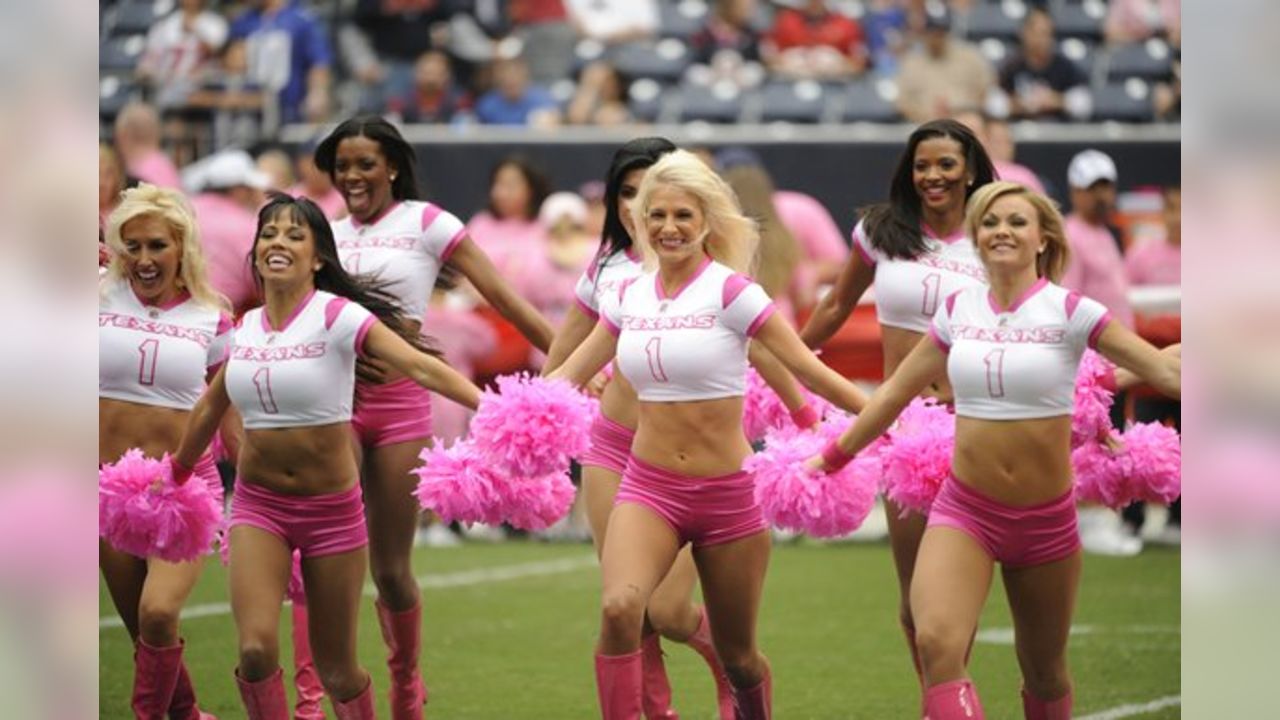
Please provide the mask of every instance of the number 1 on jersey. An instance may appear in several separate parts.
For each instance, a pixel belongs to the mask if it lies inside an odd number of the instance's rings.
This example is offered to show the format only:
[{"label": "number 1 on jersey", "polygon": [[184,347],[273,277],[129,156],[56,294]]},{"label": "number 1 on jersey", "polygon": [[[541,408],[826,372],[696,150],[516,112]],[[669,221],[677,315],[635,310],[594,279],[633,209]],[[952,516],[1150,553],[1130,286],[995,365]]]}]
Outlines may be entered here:
[{"label": "number 1 on jersey", "polygon": [[987,374],[987,384],[990,397],[995,398],[1000,398],[1004,396],[1003,379],[1003,359],[1005,352],[1005,348],[998,348],[990,351],[984,358]]},{"label": "number 1 on jersey", "polygon": [[145,339],[137,348],[141,356],[139,368],[139,384],[148,386],[153,385],[155,380],[157,357],[158,359],[159,340],[155,338]]},{"label": "number 1 on jersey", "polygon": [[940,299],[941,287],[941,273],[930,273],[921,282],[924,287],[924,292],[922,304],[922,313],[928,316],[932,316],[936,313]]},{"label": "number 1 on jersey", "polygon": [[648,342],[645,347],[647,357],[652,377],[659,382],[669,382],[668,378],[662,366],[660,355],[661,340],[661,336],[654,336]]},{"label": "number 1 on jersey", "polygon": [[270,383],[270,367],[261,367],[253,374],[252,379],[258,394],[260,402],[264,412],[270,414],[274,414],[278,413],[278,408],[272,394]]}]

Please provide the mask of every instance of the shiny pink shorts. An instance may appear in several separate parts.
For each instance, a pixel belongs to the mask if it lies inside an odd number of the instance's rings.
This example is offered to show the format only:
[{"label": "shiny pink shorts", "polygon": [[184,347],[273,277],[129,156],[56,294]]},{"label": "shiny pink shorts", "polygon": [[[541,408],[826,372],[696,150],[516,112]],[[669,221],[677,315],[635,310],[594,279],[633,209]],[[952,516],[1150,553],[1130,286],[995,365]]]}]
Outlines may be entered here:
[{"label": "shiny pink shorts", "polygon": [[351,422],[361,445],[367,448],[375,448],[407,441],[429,439],[432,435],[431,402],[430,393],[409,378],[404,378],[382,385],[357,382],[355,390],[354,410]]},{"label": "shiny pink shorts", "polygon": [[369,544],[361,488],[358,483],[348,490],[330,494],[306,496],[282,494],[258,485],[237,480],[231,506],[230,528],[243,525],[259,528],[279,537],[292,549],[297,549],[304,558],[338,554],[361,548]]},{"label": "shiny pink shorts", "polygon": [[713,477],[699,477],[687,476],[631,458],[625,468],[614,506],[629,503],[647,507],[661,517],[676,534],[680,544],[691,543],[696,547],[727,543],[750,536],[767,529],[768,525],[754,496],[754,480],[744,471]]},{"label": "shiny pink shorts", "polygon": [[1074,492],[1069,491],[1057,499],[1031,506],[1019,507],[1007,505],[984,494],[956,479],[953,474],[943,485],[934,501],[928,517],[928,527],[950,527],[970,535],[994,559],[1009,567],[1029,566],[1049,563],[1068,557],[1080,548]]},{"label": "shiny pink shorts", "polygon": [[192,477],[204,482],[212,495],[221,506],[224,499],[224,489],[222,479],[213,457],[209,452],[200,457],[193,468]]},{"label": "shiny pink shorts", "polygon": [[622,476],[626,467],[635,433],[635,431],[600,414],[591,427],[590,448],[579,460],[580,465],[600,467]]}]

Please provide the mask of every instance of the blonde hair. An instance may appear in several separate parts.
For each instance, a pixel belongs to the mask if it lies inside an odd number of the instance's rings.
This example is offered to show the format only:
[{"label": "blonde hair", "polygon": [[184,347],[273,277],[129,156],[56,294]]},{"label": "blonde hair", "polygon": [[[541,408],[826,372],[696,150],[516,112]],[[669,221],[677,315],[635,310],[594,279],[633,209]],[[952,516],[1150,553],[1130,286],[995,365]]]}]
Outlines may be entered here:
[{"label": "blonde hair", "polygon": [[138,218],[155,217],[165,221],[174,238],[182,246],[178,282],[197,302],[210,307],[226,310],[231,308],[229,301],[209,284],[202,247],[192,207],[180,192],[141,182],[137,187],[125,190],[121,195],[121,203],[109,214],[105,241],[113,252],[108,269],[108,277],[117,280],[126,280],[125,256],[127,252],[121,233],[124,225]]},{"label": "blonde hair", "polygon": [[665,155],[647,171],[631,208],[635,229],[635,245],[641,251],[646,269],[657,267],[657,256],[647,232],[646,218],[652,194],[660,187],[672,187],[690,194],[697,200],[706,224],[706,251],[715,260],[740,273],[752,274],[759,234],[756,223],[743,214],[735,194],[728,184],[695,155],[685,150],[677,150]]},{"label": "blonde hair", "polygon": [[1044,195],[1018,183],[1003,181],[996,181],[983,186],[974,192],[968,202],[964,224],[967,234],[976,245],[982,217],[986,214],[997,199],[1008,196],[1019,196],[1031,204],[1036,211],[1041,236],[1045,241],[1045,250],[1036,257],[1037,277],[1046,277],[1053,282],[1058,282],[1065,271],[1070,255],[1065,233],[1063,218],[1055,202]]},{"label": "blonde hair", "polygon": [[797,240],[781,220],[773,200],[774,186],[766,171],[758,165],[738,165],[723,171],[722,175],[731,188],[735,191],[745,214],[757,221],[760,237],[757,255],[756,279],[771,298],[778,299],[789,296],[795,271],[800,258],[800,250]]}]

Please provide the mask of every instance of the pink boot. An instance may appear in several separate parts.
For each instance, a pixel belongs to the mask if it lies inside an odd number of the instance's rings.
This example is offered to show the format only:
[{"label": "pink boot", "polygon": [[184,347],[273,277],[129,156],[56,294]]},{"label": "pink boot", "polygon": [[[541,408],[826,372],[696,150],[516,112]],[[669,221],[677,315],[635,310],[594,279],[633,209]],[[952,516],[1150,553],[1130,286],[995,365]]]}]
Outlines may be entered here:
[{"label": "pink boot", "polygon": [[649,720],[678,720],[678,713],[671,707],[672,693],[666,673],[659,636],[655,633],[643,636],[641,645],[642,663],[642,701],[644,716]]},{"label": "pink boot", "polygon": [[420,644],[421,604],[408,610],[395,612],[383,605],[380,601],[375,601],[383,638],[389,649],[388,662],[391,678],[390,699],[392,720],[422,720],[428,693],[419,673],[418,663]]},{"label": "pink boot", "polygon": [[772,698],[771,675],[767,668],[764,678],[756,685],[750,688],[744,689],[734,688],[733,693],[736,711],[735,720],[770,720],[771,716]]},{"label": "pink boot", "polygon": [[705,606],[699,608],[700,620],[697,630],[685,643],[704,659],[712,673],[715,682],[720,720],[735,720],[733,690],[714,647]]},{"label": "pink boot", "polygon": [[139,639],[135,651],[135,672],[131,703],[131,707],[137,720],[165,720],[178,681],[183,647],[181,643],[170,647],[156,648]]},{"label": "pink boot", "polygon": [[309,642],[307,606],[295,599],[292,604],[292,631],[294,666],[294,684],[297,698],[294,710],[294,720],[325,720],[322,703],[324,696],[324,690],[315,667]]},{"label": "pink boot", "polygon": [[641,650],[629,654],[616,656],[595,655],[595,669],[599,700],[603,720],[639,720],[641,716],[643,663]]},{"label": "pink boot", "polygon": [[218,720],[214,715],[201,711],[198,707],[193,686],[185,664],[179,665],[177,682],[168,709],[169,720]]},{"label": "pink boot", "polygon": [[946,682],[929,688],[925,692],[925,709],[924,720],[985,720],[984,712],[973,684],[967,679]]},{"label": "pink boot", "polygon": [[278,669],[270,677],[256,682],[245,681],[236,672],[236,679],[242,701],[245,706],[248,720],[289,720],[288,704],[284,687],[282,670]]},{"label": "pink boot", "polygon": [[[365,689],[355,697],[343,702],[334,699],[332,703],[338,720],[376,720],[371,679]],[[421,712],[419,707],[419,717]]]},{"label": "pink boot", "polygon": [[1052,701],[1044,701],[1034,696],[1024,688],[1022,694],[1025,720],[1070,720],[1073,702],[1073,696],[1071,692],[1060,698]]}]

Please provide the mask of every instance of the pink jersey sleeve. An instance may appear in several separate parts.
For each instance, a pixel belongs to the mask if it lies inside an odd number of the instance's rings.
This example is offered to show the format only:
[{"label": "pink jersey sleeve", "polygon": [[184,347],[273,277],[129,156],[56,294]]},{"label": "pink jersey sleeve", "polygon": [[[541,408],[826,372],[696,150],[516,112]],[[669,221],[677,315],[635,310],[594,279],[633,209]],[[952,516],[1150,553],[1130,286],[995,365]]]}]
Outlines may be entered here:
[{"label": "pink jersey sleeve", "polygon": [[215,369],[225,362],[229,354],[235,324],[230,315],[222,312],[215,332],[215,336],[208,349],[206,367],[211,370]]},{"label": "pink jersey sleeve", "polygon": [[421,224],[421,241],[425,251],[440,260],[442,264],[446,262],[467,233],[465,225],[454,215],[430,203],[424,203]]},{"label": "pink jersey sleeve", "polygon": [[722,309],[721,317],[726,327],[751,338],[776,310],[776,306],[761,286],[753,282],[745,275],[735,274],[726,278],[722,291]]},{"label": "pink jersey sleeve", "polygon": [[1075,292],[1069,292],[1066,297],[1065,309],[1068,319],[1068,336],[1076,343],[1095,349],[1100,335],[1112,319],[1111,313],[1101,303]]},{"label": "pink jersey sleeve", "polygon": [[864,223],[861,221],[855,226],[852,236],[852,247],[866,265],[874,266],[882,255],[872,245],[869,238],[867,237]]},{"label": "pink jersey sleeve", "polygon": [[575,303],[585,316],[594,319],[598,319],[600,314],[596,296],[597,283],[596,278],[597,273],[592,271],[597,267],[594,261],[589,269],[580,276],[574,288],[574,295]]},{"label": "pink jersey sleeve", "polygon": [[928,332],[929,338],[945,353],[949,353],[952,343],[952,338],[950,330],[950,322],[956,301],[961,291],[957,291],[948,296],[943,304],[936,312]]},{"label": "pink jersey sleeve", "polygon": [[345,298],[334,298],[325,306],[325,327],[340,345],[350,343],[356,353],[363,356],[364,352],[364,341],[368,332],[377,321],[377,317],[363,307]]},{"label": "pink jersey sleeve", "polygon": [[622,319],[622,303],[628,288],[634,283],[634,277],[621,283],[617,293],[607,293],[601,298],[599,310],[599,320],[615,337],[620,334]]}]

